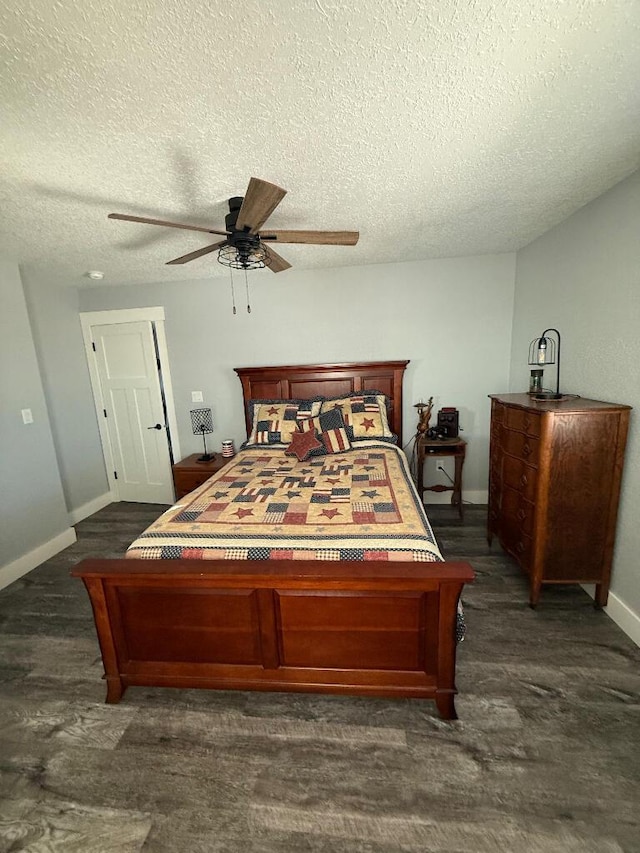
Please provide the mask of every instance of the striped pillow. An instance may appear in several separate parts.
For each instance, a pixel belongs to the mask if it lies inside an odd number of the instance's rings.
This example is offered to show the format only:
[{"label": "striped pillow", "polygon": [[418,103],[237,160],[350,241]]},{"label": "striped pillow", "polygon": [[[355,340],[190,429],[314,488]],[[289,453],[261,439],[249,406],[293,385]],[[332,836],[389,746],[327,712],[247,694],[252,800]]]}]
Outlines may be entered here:
[{"label": "striped pillow", "polygon": [[320,433],[319,437],[326,450],[327,454],[332,454],[339,453],[351,449],[351,444],[348,438],[345,427],[334,429],[330,429]]},{"label": "striped pillow", "polygon": [[315,417],[300,421],[299,429],[304,432],[314,430],[316,436],[322,444],[322,448],[312,450],[309,456],[315,456],[342,452],[351,449],[351,444],[345,426],[341,410],[336,407]]}]

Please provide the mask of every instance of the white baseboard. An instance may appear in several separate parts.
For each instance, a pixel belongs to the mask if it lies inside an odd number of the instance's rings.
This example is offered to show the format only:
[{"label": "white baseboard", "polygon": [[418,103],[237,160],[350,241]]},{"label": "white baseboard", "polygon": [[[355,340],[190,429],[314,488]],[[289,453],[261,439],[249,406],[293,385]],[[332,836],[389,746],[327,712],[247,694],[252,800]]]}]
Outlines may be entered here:
[{"label": "white baseboard", "polygon": [[[636,645],[640,646],[640,615],[636,613],[615,594],[610,591],[608,598],[608,604],[603,610],[629,637]],[[595,586],[584,584],[582,586],[591,597],[595,599]]]},{"label": "white baseboard", "polygon": [[74,528],[70,527],[68,529],[9,564],[0,568],[0,589],[4,588],[30,571],[76,542],[77,538]]},{"label": "white baseboard", "polygon": [[110,491],[100,496],[69,512],[69,516],[72,526],[97,512],[116,500],[116,499]]}]

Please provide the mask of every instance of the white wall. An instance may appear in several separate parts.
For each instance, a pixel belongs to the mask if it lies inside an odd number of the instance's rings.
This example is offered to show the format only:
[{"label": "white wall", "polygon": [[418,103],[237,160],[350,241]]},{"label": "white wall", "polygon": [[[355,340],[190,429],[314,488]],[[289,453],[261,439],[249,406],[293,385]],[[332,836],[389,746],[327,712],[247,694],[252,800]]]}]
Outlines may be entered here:
[{"label": "white wall", "polygon": [[[0,588],[75,541],[75,532],[70,527],[51,432],[47,408],[30,328],[20,275],[16,264],[0,261],[0,437]],[[24,425],[21,409],[31,409],[34,423]]]},{"label": "white wall", "polygon": [[[636,411],[632,413],[621,499],[612,583],[612,615],[629,629],[640,643],[640,574],[638,567],[640,544],[640,442],[638,426],[640,397],[640,171],[636,173],[519,252],[517,262],[510,386],[513,391],[528,388],[529,368],[527,364],[529,342],[548,327],[557,327],[562,335],[561,390],[587,397],[631,405]],[[545,370],[546,385],[553,385],[553,367]]]},{"label": "white wall", "polygon": [[[405,382],[405,442],[411,438],[417,420],[413,402],[434,395],[434,411],[444,405],[458,406],[469,447],[464,474],[465,499],[486,501],[489,416],[488,393],[507,389],[515,259],[514,254],[308,271],[290,271],[276,275],[268,271],[250,274],[252,314],[247,314],[243,277],[236,276],[237,316],[232,314],[228,280],[221,278],[112,288],[106,285],[84,289],[80,294],[80,311],[163,305],[166,313],[166,334],[183,456],[201,449],[201,440],[193,435],[190,428],[191,390],[202,390],[214,417],[213,450],[219,449],[221,440],[230,437],[239,442],[245,438],[240,381],[232,369],[237,366],[396,359],[411,359]],[[82,471],[73,472],[65,461],[65,478],[80,477]],[[70,428],[59,411],[59,431]]]}]

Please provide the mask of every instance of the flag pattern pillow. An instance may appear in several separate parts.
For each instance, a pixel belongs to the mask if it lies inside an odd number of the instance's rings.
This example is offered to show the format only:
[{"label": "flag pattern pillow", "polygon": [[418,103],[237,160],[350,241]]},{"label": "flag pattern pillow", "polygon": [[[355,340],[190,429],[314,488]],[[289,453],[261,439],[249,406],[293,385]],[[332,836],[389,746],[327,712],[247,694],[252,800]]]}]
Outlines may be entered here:
[{"label": "flag pattern pillow", "polygon": [[302,420],[318,415],[320,411],[321,401],[317,400],[254,400],[249,402],[249,410],[252,414],[252,432],[245,446],[277,444],[289,444],[293,433],[298,430],[298,423]]},{"label": "flag pattern pillow", "polygon": [[351,448],[351,444],[349,441],[345,427],[334,429],[330,429],[320,433],[320,439],[325,449],[327,454],[341,453]]},{"label": "flag pattern pillow", "polygon": [[321,443],[321,448],[310,451],[310,456],[320,455],[344,452],[351,447],[341,410],[337,408],[333,408],[317,416],[300,422],[299,429],[304,432],[309,432],[313,431]]},{"label": "flag pattern pillow", "polygon": [[386,404],[384,395],[364,392],[343,398],[323,401],[321,409],[322,414],[335,409],[339,410],[342,414],[347,435],[350,441],[362,439],[380,438],[388,440],[394,437],[389,427],[386,411]]}]

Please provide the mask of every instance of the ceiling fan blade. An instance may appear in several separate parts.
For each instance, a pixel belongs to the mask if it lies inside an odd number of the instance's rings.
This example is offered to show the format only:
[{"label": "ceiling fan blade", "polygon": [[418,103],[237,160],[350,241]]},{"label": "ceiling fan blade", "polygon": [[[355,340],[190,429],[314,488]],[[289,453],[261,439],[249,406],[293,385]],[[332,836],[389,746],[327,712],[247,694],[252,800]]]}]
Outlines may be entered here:
[{"label": "ceiling fan blade", "polygon": [[165,263],[169,265],[183,264],[215,251],[226,244],[225,240],[215,243],[172,260]]},{"label": "ceiling fan blade", "polygon": [[266,242],[272,241],[280,243],[297,243],[312,244],[335,245],[354,245],[358,242],[359,236],[359,232],[355,231],[302,231],[280,230],[273,231],[272,230],[260,232],[260,239]]},{"label": "ceiling fan blade", "polygon": [[269,255],[271,259],[271,263],[269,265],[269,269],[275,273],[286,270],[291,267],[290,263],[277,253],[269,246],[267,249]]},{"label": "ceiling fan blade", "polygon": [[236,223],[236,228],[240,230],[247,229],[252,233],[256,233],[286,195],[287,191],[266,181],[251,177]]},{"label": "ceiling fan blade", "polygon": [[158,225],[213,234],[225,236],[231,232],[211,229],[205,227],[181,224],[160,220],[149,218],[114,213],[110,213],[107,218],[118,220],[129,221],[147,224]]}]

